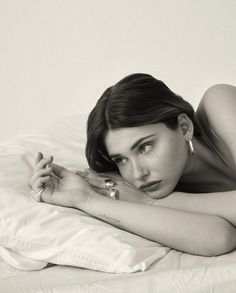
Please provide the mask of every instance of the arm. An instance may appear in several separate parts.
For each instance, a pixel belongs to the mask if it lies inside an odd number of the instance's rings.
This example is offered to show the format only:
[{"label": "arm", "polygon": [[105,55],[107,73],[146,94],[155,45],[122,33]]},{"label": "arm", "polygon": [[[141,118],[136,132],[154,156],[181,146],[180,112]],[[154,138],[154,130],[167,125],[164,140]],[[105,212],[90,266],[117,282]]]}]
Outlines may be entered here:
[{"label": "arm", "polygon": [[157,200],[152,204],[159,206],[185,211],[196,213],[200,213],[218,216],[223,218],[229,222],[236,227],[236,190],[233,191],[206,193],[199,194],[193,193],[175,192],[166,197],[162,199]]},{"label": "arm", "polygon": [[104,178],[108,177],[113,179],[116,183],[116,187],[120,192],[120,197],[122,200],[137,203],[150,204],[184,211],[193,213],[208,214],[218,216],[223,218],[228,221],[233,225],[236,226],[236,214],[235,210],[236,204],[236,190],[223,192],[205,193],[193,193],[175,192],[163,198],[159,199],[153,199],[148,196],[144,193],[130,185],[126,182],[119,176],[115,175],[111,173],[101,174],[100,175],[88,170],[85,172],[79,172],[79,174],[83,176],[91,186],[99,187],[96,191],[106,196],[109,196],[109,192],[105,189],[104,191]]},{"label": "arm", "polygon": [[208,256],[218,255],[226,253],[235,248],[236,244],[236,233],[234,227],[224,219],[213,215],[195,213],[157,206],[133,203],[119,200],[117,201],[100,195],[92,191],[87,195],[87,200],[82,202],[78,200],[75,207],[84,211],[100,219],[120,228],[178,250],[193,254]]},{"label": "arm", "polygon": [[[206,214],[187,212],[169,208],[141,203],[130,202],[121,200],[114,200],[108,197],[96,193],[86,181],[79,176],[60,166],[52,164],[52,159],[38,159],[31,181],[32,188],[37,193],[43,185],[42,201],[47,203],[76,208],[83,210],[89,214],[120,228],[178,250],[194,254],[209,256],[217,255],[226,253],[236,247],[236,235],[234,227],[221,217]],[[53,172],[59,178],[57,183],[50,174],[50,169],[44,169],[50,162]]]},{"label": "arm", "polygon": [[[128,186],[126,182],[113,174],[97,174],[88,170],[87,172],[79,172],[87,181],[90,185],[100,187],[96,190],[106,196],[109,196],[109,191],[101,189],[104,188],[104,178],[107,176],[114,179],[116,186],[120,192],[120,198],[124,201],[131,202],[137,204],[141,204],[145,207],[146,204],[151,205],[155,205],[161,207],[165,207],[168,209],[161,209],[161,213],[170,212],[170,217],[173,216],[173,222],[180,219],[178,216],[184,211],[187,212],[181,214],[185,216],[183,219],[183,223],[175,222],[180,226],[184,228],[183,232],[184,236],[182,238],[187,235],[192,241],[192,245],[189,246],[194,248],[194,243],[196,243],[196,239],[190,234],[194,231],[198,237],[202,237],[204,232],[201,227],[207,228],[208,222],[209,217],[205,217],[206,221],[202,219],[202,214],[216,216],[211,219],[218,221],[217,218],[222,217],[220,225],[224,222],[226,230],[228,227],[233,234],[229,237],[227,236],[230,241],[235,232],[231,224],[226,221],[230,219],[235,219],[234,212],[234,205],[236,198],[235,192],[230,192],[221,196],[221,193],[213,194],[194,194],[175,192],[163,199],[155,200],[148,197],[148,201],[143,193],[133,187]],[[119,226],[119,220],[105,213],[103,214],[94,215],[114,225]],[[193,227],[191,222],[194,217],[197,218],[201,217],[200,221],[203,220],[203,225],[198,225],[197,227]],[[167,225],[169,226],[163,230],[168,234],[165,236],[171,236],[175,237],[173,232],[174,226]],[[212,240],[217,235],[224,235],[218,228],[211,231]],[[154,239],[155,234],[150,232],[150,235],[144,237],[160,242],[164,238],[160,237],[158,241]],[[185,233],[186,224],[190,231],[190,233]],[[169,244],[165,244],[175,248],[175,242]],[[160,212],[160,208],[154,211],[161,216]],[[171,224],[169,216],[167,216],[167,223]],[[180,250],[186,251],[186,248],[182,247]],[[87,210],[88,214],[94,211]],[[138,234],[144,236],[139,232],[133,232]],[[153,223],[147,224],[148,228]],[[142,207],[138,207],[142,211],[144,211]],[[224,215],[226,219],[225,221],[222,216]],[[120,227],[124,229],[128,229],[122,226]],[[157,218],[156,223],[160,222]],[[169,241],[175,241],[174,238]],[[150,231],[147,227],[146,231]],[[130,231],[133,231],[131,226]],[[189,224],[186,223],[190,220]],[[157,229],[158,225],[154,228]],[[146,219],[146,217],[141,217]]]}]

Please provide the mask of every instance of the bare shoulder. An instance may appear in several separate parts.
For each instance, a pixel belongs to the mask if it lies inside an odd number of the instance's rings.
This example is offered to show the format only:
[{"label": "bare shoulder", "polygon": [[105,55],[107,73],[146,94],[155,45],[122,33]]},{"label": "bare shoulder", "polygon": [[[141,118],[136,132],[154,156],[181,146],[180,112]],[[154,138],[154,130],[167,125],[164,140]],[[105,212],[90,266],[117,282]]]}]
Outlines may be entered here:
[{"label": "bare shoulder", "polygon": [[205,106],[212,106],[212,103],[217,103],[216,106],[219,105],[227,104],[232,103],[235,105],[236,101],[236,87],[232,85],[226,84],[216,84],[207,89],[202,98],[201,101]]},{"label": "bare shoulder", "polygon": [[206,116],[212,130],[222,139],[229,149],[236,163],[236,87],[232,85],[224,84],[216,84],[218,85],[211,86],[204,94],[198,106],[197,113],[203,111]]}]

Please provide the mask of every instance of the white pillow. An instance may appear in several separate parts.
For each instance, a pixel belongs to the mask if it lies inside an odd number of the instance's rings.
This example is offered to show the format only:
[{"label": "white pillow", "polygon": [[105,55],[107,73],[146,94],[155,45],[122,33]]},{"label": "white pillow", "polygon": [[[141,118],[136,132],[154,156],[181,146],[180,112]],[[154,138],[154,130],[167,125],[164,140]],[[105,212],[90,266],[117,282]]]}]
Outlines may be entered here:
[{"label": "white pillow", "polygon": [[82,169],[87,166],[84,154],[86,121],[87,116],[72,116],[61,120],[39,131],[20,136],[0,145],[0,256],[10,264],[20,269],[30,270],[41,269],[50,263],[75,266],[112,273],[127,273],[146,270],[153,262],[161,258],[168,252],[169,248],[117,228],[76,209],[61,207],[33,201],[30,195],[29,181],[31,176],[36,154],[40,151],[47,155],[53,155],[56,162],[70,169]]}]

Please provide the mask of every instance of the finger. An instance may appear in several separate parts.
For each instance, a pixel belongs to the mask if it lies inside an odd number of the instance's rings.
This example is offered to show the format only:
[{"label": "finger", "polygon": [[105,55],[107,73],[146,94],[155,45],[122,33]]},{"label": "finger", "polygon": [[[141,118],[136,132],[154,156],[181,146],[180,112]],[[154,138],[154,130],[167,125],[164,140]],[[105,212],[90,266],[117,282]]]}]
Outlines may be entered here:
[{"label": "finger", "polygon": [[71,174],[71,172],[67,169],[62,166],[58,165],[53,163],[52,165],[51,163],[52,170],[55,175],[60,178],[62,178],[67,176]]},{"label": "finger", "polygon": [[[103,177],[99,175],[101,174],[94,172],[96,171],[92,171],[91,169],[86,169],[83,171],[76,171],[76,174],[84,178],[100,178]],[[104,180],[104,177],[103,178]]]},{"label": "finger", "polygon": [[37,157],[36,155],[35,166],[43,159],[43,154],[40,152],[38,152]]},{"label": "finger", "polygon": [[48,182],[50,178],[50,176],[45,176],[47,177],[41,177],[36,180],[31,186],[32,188],[35,192],[39,192],[41,188],[42,188],[44,184]]},{"label": "finger", "polygon": [[90,177],[91,178],[95,178],[100,176],[99,174],[95,172],[90,170],[91,169],[84,169],[86,170],[82,171],[77,170],[74,172],[75,174],[81,176],[79,177],[85,178],[85,179]]},{"label": "finger", "polygon": [[77,172],[81,172],[82,176],[84,175],[85,177],[90,176],[99,176],[99,173],[96,172],[90,168],[85,168],[83,172],[79,171]]},{"label": "finger", "polygon": [[87,177],[85,178],[84,178],[91,186],[99,189],[106,189],[105,182],[104,183],[104,178],[102,177]]},{"label": "finger", "polygon": [[33,175],[30,182],[31,182],[32,185],[39,177],[41,177],[50,176],[52,172],[52,168],[45,168],[47,169],[42,169],[35,173]]},{"label": "finger", "polygon": [[78,171],[78,170],[74,172],[75,174],[81,176],[82,178],[86,178],[86,172],[80,171]]},{"label": "finger", "polygon": [[100,175],[105,177],[108,178],[116,180],[119,180],[123,178],[116,172],[107,172],[105,173],[100,173]]},{"label": "finger", "polygon": [[78,174],[83,177],[90,178],[102,178],[103,180],[107,178],[114,180],[112,181],[117,181],[122,179],[122,177],[116,172],[97,173],[94,171],[90,169],[85,169],[85,171],[83,172],[78,171]]},{"label": "finger", "polygon": [[96,188],[93,188],[96,193],[97,191],[97,193],[102,195],[105,196],[110,197],[110,195],[109,190]]},{"label": "finger", "polygon": [[45,158],[41,159],[41,160],[37,165],[34,170],[34,172],[40,171],[39,170],[44,168],[48,165],[51,165],[52,164],[53,158],[52,156]]}]

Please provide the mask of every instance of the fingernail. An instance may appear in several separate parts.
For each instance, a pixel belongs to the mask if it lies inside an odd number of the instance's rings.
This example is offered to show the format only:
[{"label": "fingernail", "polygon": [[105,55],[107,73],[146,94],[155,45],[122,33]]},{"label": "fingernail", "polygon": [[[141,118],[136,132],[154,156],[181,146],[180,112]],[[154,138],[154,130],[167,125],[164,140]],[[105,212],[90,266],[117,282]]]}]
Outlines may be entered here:
[{"label": "fingernail", "polygon": [[39,152],[41,159],[45,158],[44,157],[43,153],[41,152]]}]

